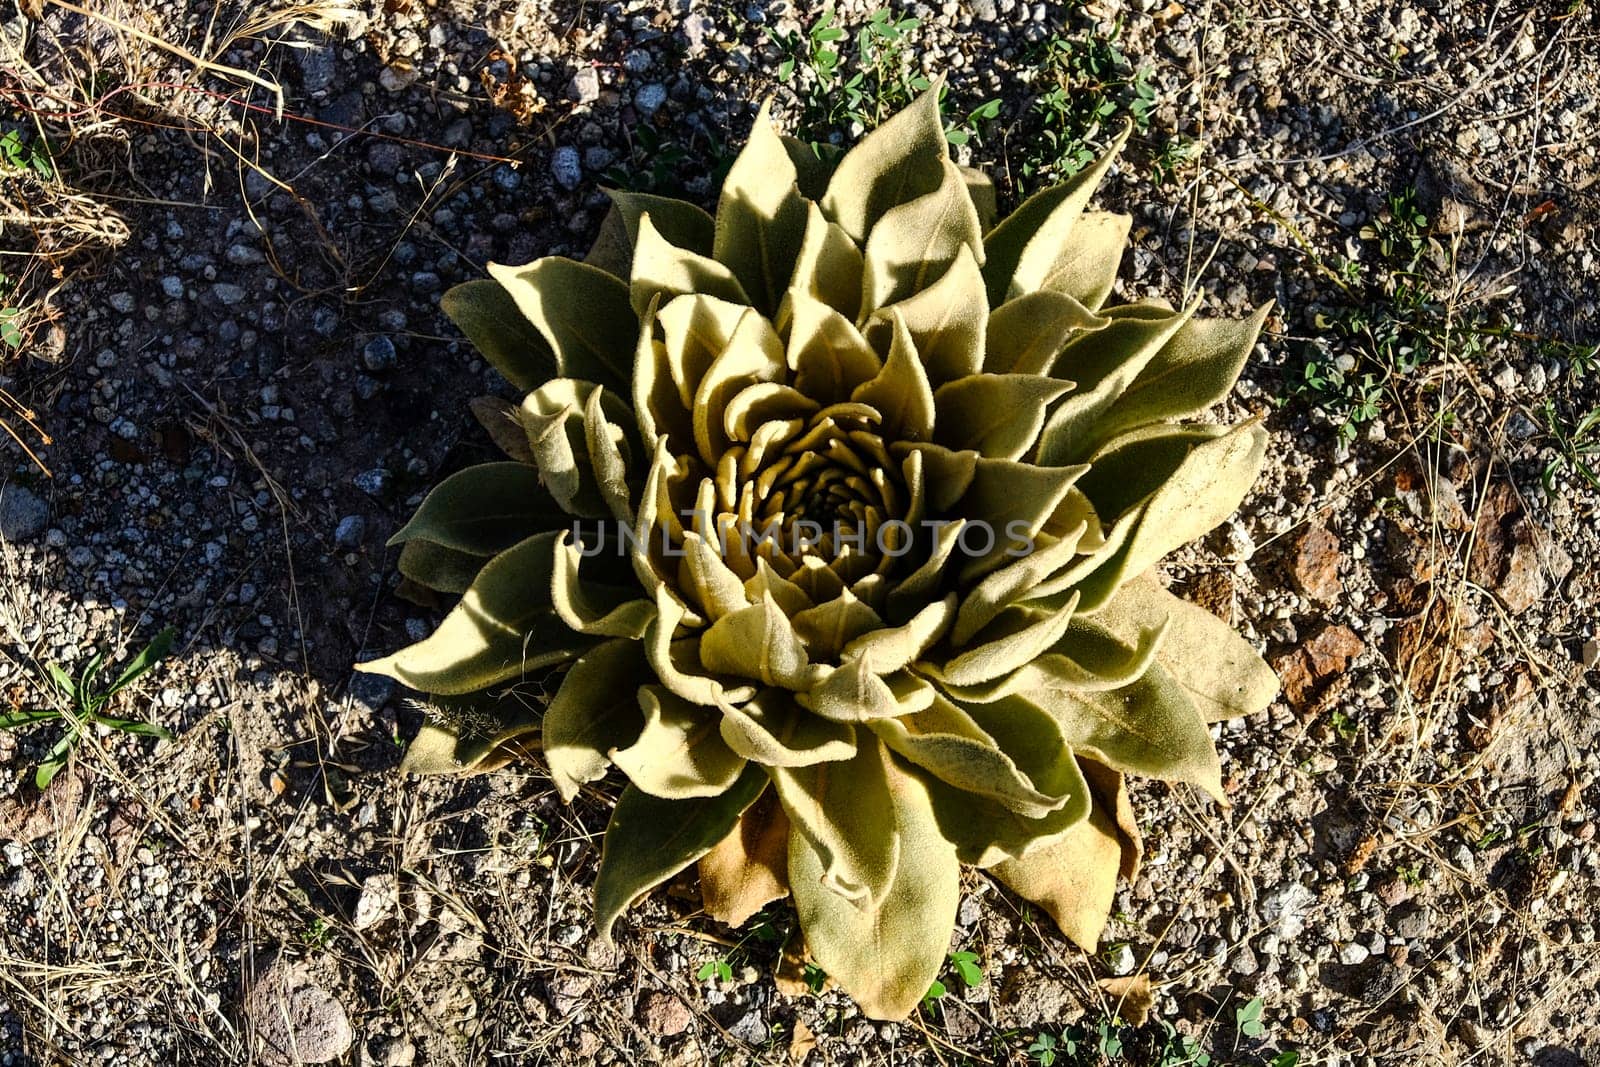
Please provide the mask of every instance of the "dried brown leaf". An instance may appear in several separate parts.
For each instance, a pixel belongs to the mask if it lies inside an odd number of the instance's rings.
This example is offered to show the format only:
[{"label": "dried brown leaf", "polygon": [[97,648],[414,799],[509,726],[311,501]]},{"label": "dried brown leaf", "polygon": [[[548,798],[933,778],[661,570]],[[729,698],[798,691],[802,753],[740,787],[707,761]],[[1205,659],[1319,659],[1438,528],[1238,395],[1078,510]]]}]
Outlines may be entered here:
[{"label": "dried brown leaf", "polygon": [[1109,995],[1118,998],[1116,1013],[1130,1025],[1136,1027],[1143,1026],[1153,1005],[1154,993],[1148,974],[1141,972],[1131,976],[1102,978],[1096,984]]}]

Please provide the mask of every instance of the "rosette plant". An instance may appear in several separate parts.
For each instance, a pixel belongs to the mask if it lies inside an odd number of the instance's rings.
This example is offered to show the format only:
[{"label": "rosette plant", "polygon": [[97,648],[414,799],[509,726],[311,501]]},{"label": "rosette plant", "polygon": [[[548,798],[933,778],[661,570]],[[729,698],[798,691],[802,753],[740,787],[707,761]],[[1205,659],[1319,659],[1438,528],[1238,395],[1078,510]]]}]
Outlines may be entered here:
[{"label": "rosette plant", "polygon": [[[620,191],[590,255],[500,267],[447,293],[444,310],[525,399],[475,408],[509,459],[460,471],[435,488],[395,539],[408,582],[461,598],[430,637],[364,667],[422,691],[437,711],[407,755],[411,771],[480,771],[539,752],[564,799],[616,768],[627,777],[608,827],[593,895],[602,938],[633,900],[696,863],[708,914],[737,926],[768,902],[791,894],[808,954],[874,1018],[901,1018],[917,1005],[947,958],[963,864],[982,869],[1047,911],[1080,946],[1096,945],[1120,874],[1132,878],[1142,849],[1124,774],[1190,783],[1225,804],[1209,723],[1261,710],[1278,684],[1252,648],[1219,619],[1167,592],[1151,572],[1163,555],[1224,521],[1255,479],[1268,438],[1260,425],[1196,421],[1231,389],[1265,316],[1226,322],[1150,301],[1107,307],[1131,220],[1085,208],[1111,157],[996,222],[993,186],[951,159],[932,91],[840,156],[824,159],[772,127],[764,108],[710,215],[686,202]],[[562,668],[546,707],[526,681]]]}]

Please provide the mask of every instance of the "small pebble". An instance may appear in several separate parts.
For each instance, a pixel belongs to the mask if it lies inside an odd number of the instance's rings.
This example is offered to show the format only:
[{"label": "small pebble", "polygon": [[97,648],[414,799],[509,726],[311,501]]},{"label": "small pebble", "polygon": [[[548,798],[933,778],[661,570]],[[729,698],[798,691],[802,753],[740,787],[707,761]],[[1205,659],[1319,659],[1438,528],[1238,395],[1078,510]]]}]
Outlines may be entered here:
[{"label": "small pebble", "polygon": [[380,71],[378,78],[379,85],[388,92],[395,93],[400,92],[412,85],[417,79],[417,71],[408,64],[389,66]]},{"label": "small pebble", "polygon": [[369,496],[377,498],[385,495],[392,481],[392,473],[383,468],[375,468],[362,472],[354,477],[353,482],[356,488]]},{"label": "small pebble", "polygon": [[697,11],[691,13],[684,18],[681,28],[687,43],[687,52],[690,58],[699,58],[706,50],[708,41],[714,32],[715,24],[711,17],[703,12]]},{"label": "small pebble", "polygon": [[360,547],[365,536],[366,528],[366,521],[364,517],[357,515],[350,515],[341,519],[335,531],[335,543],[343,548],[354,549]]},{"label": "small pebble", "polygon": [[665,103],[667,94],[664,86],[656,83],[652,83],[641,86],[635,95],[634,106],[642,114],[647,116],[652,115]]},{"label": "small pebble", "polygon": [[568,84],[566,92],[568,98],[580,104],[590,104],[598,100],[600,93],[600,83],[598,70],[591,66],[585,66],[576,71]]},{"label": "small pebble", "polygon": [[582,180],[582,172],[579,151],[571,146],[561,146],[552,154],[550,167],[552,175],[559,185],[569,190],[575,189]]},{"label": "small pebble", "polygon": [[369,340],[362,348],[362,362],[367,369],[374,372],[382,372],[392,370],[397,362],[397,355],[395,346],[389,337],[380,335]]}]

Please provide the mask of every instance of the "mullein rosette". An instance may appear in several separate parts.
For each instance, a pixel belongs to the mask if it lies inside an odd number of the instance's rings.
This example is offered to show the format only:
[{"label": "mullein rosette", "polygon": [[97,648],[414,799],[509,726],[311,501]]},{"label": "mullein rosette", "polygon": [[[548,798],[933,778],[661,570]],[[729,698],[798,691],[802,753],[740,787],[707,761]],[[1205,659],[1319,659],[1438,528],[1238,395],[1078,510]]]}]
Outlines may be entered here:
[{"label": "mullein rosette", "polygon": [[[539,751],[565,800],[616,766],[627,778],[606,832],[594,900],[602,938],[633,900],[697,862],[707,913],[735,926],[772,901],[791,894],[810,957],[873,1017],[902,1018],[918,1004],[947,958],[963,864],[981,868],[1049,913],[1071,940],[1095,948],[1119,878],[1135,876],[1142,844],[1123,775],[1189,782],[1225,804],[1209,723],[1262,710],[1278,682],[1250,645],[1217,618],[1167,592],[1151,572],[1161,557],[1229,517],[1256,477],[1268,437],[1255,419],[1231,427],[1194,420],[1230,391],[1266,315],[1225,322],[1152,301],[1106,307],[1130,227],[1129,216],[1085,209],[1114,152],[1068,183],[1037,194],[997,225],[993,185],[952,161],[931,91],[845,153],[824,158],[772,127],[764,107],[723,188],[715,217],[676,199],[621,192],[585,260],[550,257],[451,289],[443,309],[524,398],[520,405],[482,400],[474,408],[509,460],[465,469],[439,484],[395,538],[406,580],[461,600],[427,639],[362,666],[425,693],[436,713],[411,746],[406,768],[418,772],[485,770]],[[541,711],[523,683],[560,665],[560,688]]]}]

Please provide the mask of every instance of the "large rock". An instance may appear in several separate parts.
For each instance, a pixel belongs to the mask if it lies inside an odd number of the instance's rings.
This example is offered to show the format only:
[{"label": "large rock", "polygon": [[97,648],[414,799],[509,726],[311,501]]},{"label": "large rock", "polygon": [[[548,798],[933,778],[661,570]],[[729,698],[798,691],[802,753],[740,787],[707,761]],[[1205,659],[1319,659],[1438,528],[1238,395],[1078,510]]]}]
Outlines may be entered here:
[{"label": "large rock", "polygon": [[1352,660],[1362,652],[1365,646],[1360,637],[1347,627],[1340,625],[1329,625],[1308,640],[1276,658],[1272,665],[1280,677],[1287,700],[1297,711],[1307,712],[1331,681],[1344,672]]},{"label": "large rock", "polygon": [[1423,701],[1452,681],[1464,666],[1486,651],[1493,644],[1494,630],[1490,623],[1480,617],[1469,602],[1438,599],[1426,610],[1397,622],[1388,633],[1389,654],[1400,676],[1415,698]]},{"label": "large rock", "polygon": [[396,914],[399,898],[399,887],[396,875],[392,871],[367,877],[363,882],[351,926],[358,930],[367,929]]},{"label": "large rock", "polygon": [[1394,471],[1394,494],[1412,516],[1428,526],[1437,523],[1451,530],[1468,530],[1472,524],[1461,502],[1457,485],[1472,479],[1471,469],[1458,462],[1449,476],[1430,465],[1425,465],[1411,459],[1401,463]]},{"label": "large rock", "polygon": [[1388,599],[1387,607],[1393,612],[1418,613],[1427,605],[1429,585],[1436,576],[1439,556],[1445,551],[1429,537],[1423,535],[1410,520],[1402,521],[1388,517],[1382,524],[1382,544],[1373,558],[1373,576]]},{"label": "large rock", "polygon": [[255,1036],[259,1063],[273,1067],[297,1067],[308,1064],[319,1064],[345,1056],[355,1039],[346,1011],[340,1001],[316,982],[306,966],[277,957],[259,973],[246,999],[246,1014]]},{"label": "large rock", "polygon": [[1288,562],[1290,577],[1302,593],[1314,600],[1324,603],[1333,603],[1343,594],[1343,587],[1339,572],[1342,557],[1338,540],[1325,526],[1314,525],[1305,529],[1293,542]]},{"label": "large rock", "polygon": [[314,40],[303,40],[294,53],[300,70],[302,88],[308,93],[314,94],[324,92],[331,87],[338,72],[338,57],[334,47],[325,43],[320,43]]},{"label": "large rock", "polygon": [[687,1030],[693,1019],[692,1014],[679,997],[664,992],[651,990],[643,994],[638,1003],[639,1017],[650,1034],[663,1038],[676,1036]]},{"label": "large rock", "polygon": [[30,490],[16,484],[0,485],[0,539],[15,542],[25,542],[37,537],[46,529],[49,517],[49,509],[46,502]]},{"label": "large rock", "polygon": [[1571,558],[1547,533],[1529,521],[1511,484],[1499,481],[1487,489],[1478,511],[1469,576],[1475,582],[1493,591],[1513,613],[1521,613],[1540,601],[1551,586],[1565,578],[1573,566]]}]

